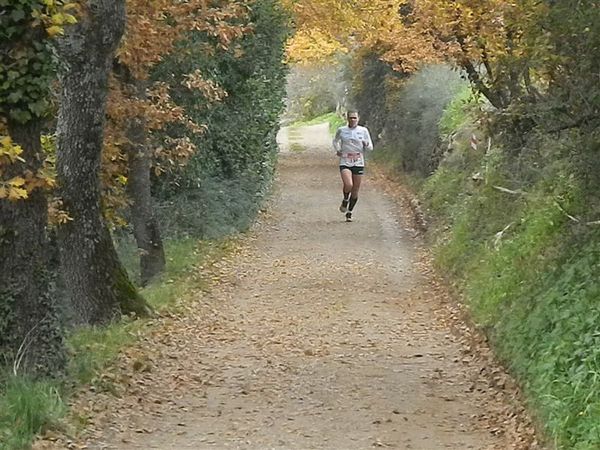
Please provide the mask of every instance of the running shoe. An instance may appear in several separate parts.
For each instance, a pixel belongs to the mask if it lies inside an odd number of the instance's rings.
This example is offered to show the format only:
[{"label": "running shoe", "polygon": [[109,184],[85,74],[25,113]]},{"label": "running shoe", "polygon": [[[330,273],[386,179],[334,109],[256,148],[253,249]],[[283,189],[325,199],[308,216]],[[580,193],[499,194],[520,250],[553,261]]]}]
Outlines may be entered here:
[{"label": "running shoe", "polygon": [[348,202],[347,200],[343,200],[339,208],[339,211],[343,213],[345,213],[347,210]]},{"label": "running shoe", "polygon": [[349,212],[346,212],[345,216],[346,222],[352,222],[352,212],[348,211]]}]

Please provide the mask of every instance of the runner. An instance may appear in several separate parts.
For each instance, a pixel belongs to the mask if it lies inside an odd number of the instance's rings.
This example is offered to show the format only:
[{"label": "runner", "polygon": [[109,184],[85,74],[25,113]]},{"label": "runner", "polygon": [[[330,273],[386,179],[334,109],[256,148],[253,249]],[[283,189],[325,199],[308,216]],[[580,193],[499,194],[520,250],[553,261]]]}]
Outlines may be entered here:
[{"label": "runner", "polygon": [[354,208],[357,202],[362,176],[365,170],[365,152],[373,149],[373,144],[368,129],[365,127],[358,125],[359,116],[356,111],[348,111],[346,116],[348,124],[339,128],[338,129],[333,140],[333,147],[336,152],[336,155],[340,158],[339,163],[341,177],[343,184],[343,199],[339,209],[345,216],[347,222],[351,222]]}]

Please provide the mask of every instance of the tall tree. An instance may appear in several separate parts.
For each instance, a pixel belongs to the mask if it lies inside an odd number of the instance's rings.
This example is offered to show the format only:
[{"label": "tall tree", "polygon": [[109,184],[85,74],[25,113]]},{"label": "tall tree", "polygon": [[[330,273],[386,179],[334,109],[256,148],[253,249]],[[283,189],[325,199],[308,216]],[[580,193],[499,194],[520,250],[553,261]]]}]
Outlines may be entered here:
[{"label": "tall tree", "polygon": [[57,179],[64,206],[72,220],[59,227],[59,250],[63,277],[68,295],[80,321],[86,324],[104,324],[123,314],[134,313],[138,315],[146,315],[150,313],[149,307],[133,286],[119,260],[106,223],[102,214],[99,174],[103,143],[108,79],[115,52],[123,33],[125,25],[125,0],[88,0],[81,3],[81,17],[78,23],[68,28],[59,42],[58,52],[65,65],[59,74],[61,88],[60,107],[57,128],[58,143],[57,154]]},{"label": "tall tree", "polygon": [[[134,236],[138,249],[140,265],[140,282],[145,285],[164,270],[166,263],[165,254],[159,227],[153,208],[151,189],[151,176],[152,154],[149,145],[147,123],[148,119],[144,113],[144,109],[137,108],[135,115],[132,110],[127,112],[125,118],[125,126],[120,126],[123,137],[120,146],[125,153],[127,161],[127,194],[130,200],[131,220]],[[121,89],[112,91],[113,95],[117,92],[121,94],[127,93],[128,98],[140,104],[145,104],[147,97],[147,82],[143,79],[138,79],[133,76],[127,67],[115,62],[115,74]],[[118,117],[112,116],[113,121]]]},{"label": "tall tree", "polygon": [[[194,0],[179,3],[168,0],[156,0],[150,4],[144,0],[130,0],[128,4],[128,18],[125,36],[117,52],[114,67],[114,75],[109,100],[109,134],[106,144],[109,152],[113,154],[123,152],[127,161],[127,191],[131,206],[131,221],[140,257],[140,277],[143,285],[164,270],[165,259],[159,227],[153,209],[150,170],[156,159],[152,157],[157,153],[160,158],[183,163],[196,149],[188,142],[175,139],[159,151],[151,150],[154,143],[152,133],[165,128],[169,124],[185,124],[192,133],[202,134],[206,128],[195,123],[188,117],[183,109],[172,102],[165,84],[149,82],[150,73],[164,58],[175,50],[176,46],[188,33],[201,31],[215,36],[214,44],[203,49],[206,55],[217,47],[227,48],[248,30],[244,19],[247,15],[247,10],[243,4],[237,1],[214,1]],[[185,86],[189,90],[197,90],[203,93],[207,104],[220,100],[225,93],[212,83],[205,80],[199,72],[187,74]]]},{"label": "tall tree", "polygon": [[[126,131],[127,142],[125,146],[128,160],[128,193],[131,200],[131,220],[133,227],[135,239],[139,250],[140,266],[140,279],[143,286],[151,280],[164,271],[166,263],[165,254],[158,222],[154,213],[151,189],[151,178],[152,154],[149,147],[148,134],[144,117],[137,117],[130,121]],[[146,83],[134,79],[130,86],[135,90],[134,96],[142,101],[146,95],[145,90]]]},{"label": "tall tree", "polygon": [[61,11],[62,1],[49,6],[46,2],[31,0],[14,3],[1,2],[3,9],[0,19],[0,355],[4,363],[12,363],[13,372],[23,371],[35,376],[56,374],[62,371],[66,360],[55,304],[50,288],[51,277],[48,267],[47,215],[48,207],[45,188],[49,185],[41,173],[44,158],[40,137],[45,118],[49,112],[50,84],[54,74],[50,48],[48,43],[49,35],[60,29],[61,21],[73,19]]}]

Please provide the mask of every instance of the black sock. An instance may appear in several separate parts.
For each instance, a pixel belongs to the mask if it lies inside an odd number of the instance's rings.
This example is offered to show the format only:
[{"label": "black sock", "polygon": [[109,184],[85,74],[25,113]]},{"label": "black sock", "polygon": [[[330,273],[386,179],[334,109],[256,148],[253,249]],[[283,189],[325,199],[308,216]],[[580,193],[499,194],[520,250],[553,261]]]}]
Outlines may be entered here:
[{"label": "black sock", "polygon": [[342,205],[343,207],[347,207],[349,199],[350,193],[350,192],[347,193],[345,192],[343,193],[344,197],[342,201]]},{"label": "black sock", "polygon": [[358,198],[359,197],[350,197],[349,204],[349,211],[352,211],[357,202]]}]

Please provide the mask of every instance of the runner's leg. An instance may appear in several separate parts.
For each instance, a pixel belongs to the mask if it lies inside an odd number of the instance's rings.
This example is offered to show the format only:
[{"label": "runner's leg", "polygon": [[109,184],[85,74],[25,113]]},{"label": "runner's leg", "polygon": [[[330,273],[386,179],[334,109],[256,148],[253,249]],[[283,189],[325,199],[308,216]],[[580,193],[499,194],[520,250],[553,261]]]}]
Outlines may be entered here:
[{"label": "runner's leg", "polygon": [[349,211],[352,212],[358,200],[358,195],[362,179],[362,175],[354,174],[352,176],[352,182],[353,180],[351,194],[349,202]]},{"label": "runner's leg", "polygon": [[350,169],[345,168],[340,171],[343,184],[343,199],[339,209],[342,213],[347,211],[349,201],[353,187],[353,176]]}]

